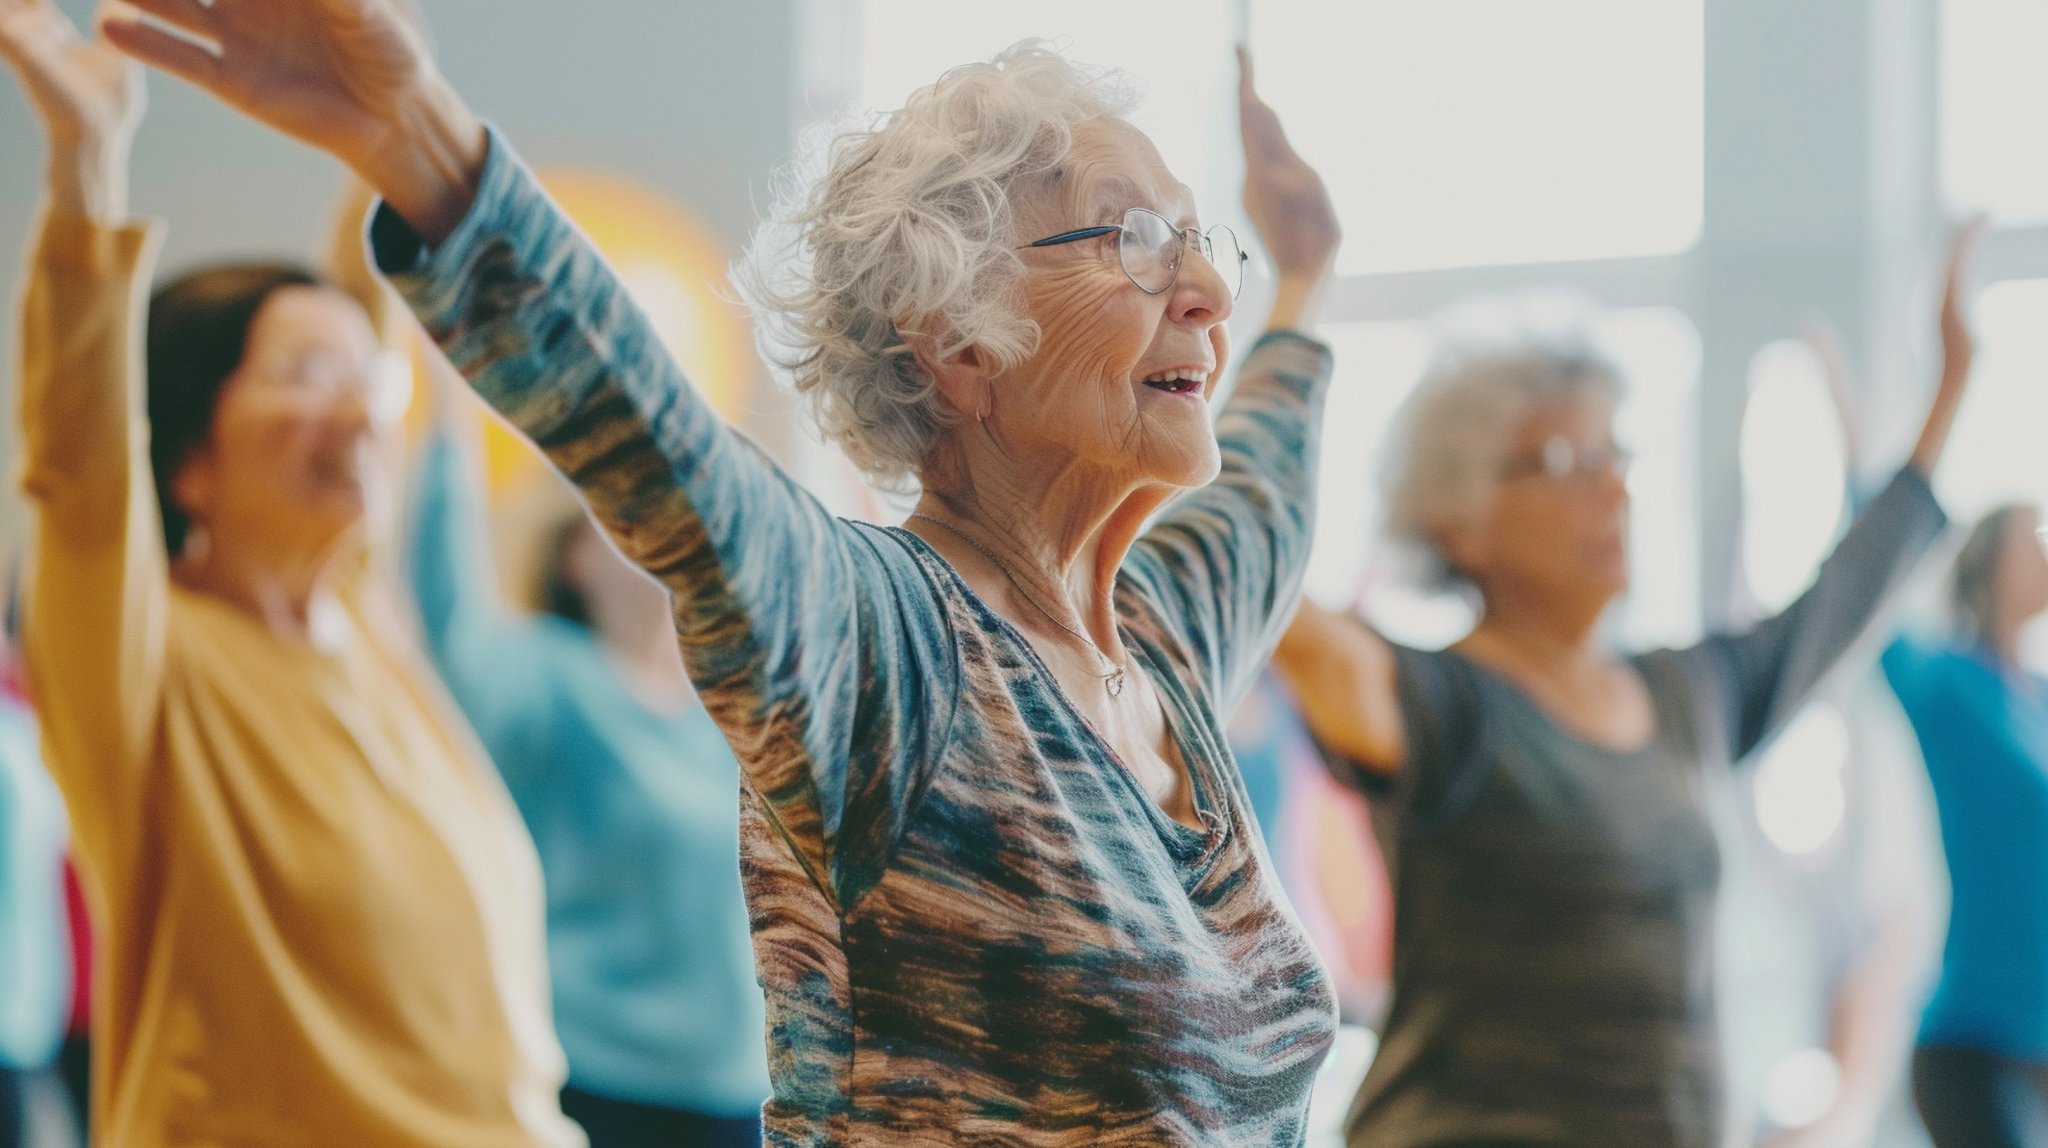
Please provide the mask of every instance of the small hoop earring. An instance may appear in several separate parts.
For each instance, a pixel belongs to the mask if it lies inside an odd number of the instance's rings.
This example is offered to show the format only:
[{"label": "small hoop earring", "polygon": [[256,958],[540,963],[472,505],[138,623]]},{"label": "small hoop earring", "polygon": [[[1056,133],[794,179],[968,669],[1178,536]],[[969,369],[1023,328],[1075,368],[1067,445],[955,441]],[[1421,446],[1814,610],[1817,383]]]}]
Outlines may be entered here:
[{"label": "small hoop earring", "polygon": [[188,524],[180,549],[179,558],[189,564],[196,565],[206,562],[210,548],[210,539],[203,525],[195,521]]},{"label": "small hoop earring", "polygon": [[993,391],[991,387],[985,394],[984,402],[977,413],[977,421],[985,425],[993,410]]}]

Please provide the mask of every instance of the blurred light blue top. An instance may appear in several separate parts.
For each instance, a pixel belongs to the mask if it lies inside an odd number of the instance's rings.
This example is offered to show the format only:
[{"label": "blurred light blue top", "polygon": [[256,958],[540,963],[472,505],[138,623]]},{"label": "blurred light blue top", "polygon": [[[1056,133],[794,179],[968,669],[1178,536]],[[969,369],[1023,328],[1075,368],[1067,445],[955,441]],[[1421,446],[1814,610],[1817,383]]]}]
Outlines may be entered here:
[{"label": "blurred light blue top", "polygon": [[62,866],[68,831],[61,799],[43,767],[35,724],[27,708],[12,696],[0,695],[0,1066],[21,1069],[41,1068],[54,1059],[65,1029],[71,993],[67,912],[64,900]]},{"label": "blurred light blue top", "polygon": [[1288,787],[1288,762],[1291,755],[1305,754],[1315,761],[1313,743],[1287,689],[1274,670],[1268,669],[1259,679],[1231,719],[1228,732],[1230,744],[1257,823],[1270,853],[1276,849]]},{"label": "blurred light blue top", "polygon": [[422,458],[409,564],[429,650],[499,768],[535,839],[545,874],[549,952],[556,1023],[575,1088],[608,1097],[720,1116],[754,1113],[768,1095],[763,998],[755,973],[738,868],[738,764],[701,705],[680,713],[656,713],[632,695],[589,628],[550,616],[527,616],[503,605],[490,567],[479,475],[452,440],[437,434]]},{"label": "blurred light blue top", "polygon": [[1884,653],[1883,667],[1918,736],[1934,790],[1953,891],[1942,975],[1922,1022],[1921,1043],[1979,1048],[2013,1057],[2048,1063],[2048,684],[2038,677],[2010,680],[1987,652],[1965,646],[1925,646],[1901,640]]}]

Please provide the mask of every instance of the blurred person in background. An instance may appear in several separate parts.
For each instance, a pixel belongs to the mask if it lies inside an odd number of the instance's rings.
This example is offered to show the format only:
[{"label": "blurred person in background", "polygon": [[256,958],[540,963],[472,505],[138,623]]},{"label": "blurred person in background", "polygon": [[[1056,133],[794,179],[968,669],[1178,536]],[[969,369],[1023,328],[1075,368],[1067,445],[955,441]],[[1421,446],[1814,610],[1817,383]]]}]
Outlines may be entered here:
[{"label": "blurred person in background", "polygon": [[1401,413],[1385,473],[1391,533],[1430,564],[1434,582],[1469,589],[1482,606],[1477,628],[1447,651],[1427,652],[1392,644],[1363,622],[1304,604],[1276,659],[1337,776],[1372,796],[1395,890],[1395,983],[1380,1049],[1354,1104],[1347,1135],[1360,1148],[1475,1142],[1508,1145],[1628,1144],[1637,1148],[1716,1148],[1727,1120],[1713,971],[1720,854],[1702,775],[1728,772],[1791,717],[1884,608],[1946,523],[1928,484],[1968,384],[1973,347],[1960,313],[1961,255],[1951,263],[1942,324],[1945,361],[1925,425],[1908,461],[1837,546],[1810,589],[1785,612],[1744,632],[1714,636],[1691,648],[1621,657],[1602,642],[1601,619],[1628,586],[1626,461],[1612,424],[1622,381],[1581,339],[1520,338],[1445,347]]},{"label": "blurred person in background", "polygon": [[1920,1023],[1913,1069],[1914,1095],[1936,1148],[2037,1148],[2048,1143],[2048,681],[2022,661],[2022,633],[2048,606],[2048,555],[2043,552],[2041,511],[2028,503],[1995,507],[1976,522],[1956,556],[1950,583],[1951,630],[1937,642],[1902,638],[1885,651],[1881,664],[1916,732],[1936,798],[1953,895],[1940,979]]},{"label": "blurred person in background", "polygon": [[51,771],[65,797],[100,948],[95,972],[94,1137],[116,1146],[191,1143],[576,1146],[583,1137],[558,1109],[563,1066],[549,1016],[540,870],[517,810],[369,570],[368,542],[389,509],[387,373],[376,329],[358,300],[300,267],[250,263],[201,269],[148,292],[161,231],[127,212],[126,157],[144,106],[138,70],[101,42],[84,39],[49,0],[0,0],[0,44],[44,121],[49,149],[45,196],[23,307],[23,482],[35,515],[25,589],[24,655]]},{"label": "blurred person in background", "polygon": [[738,764],[685,677],[660,585],[619,556],[577,503],[550,523],[541,547],[535,617],[505,602],[492,566],[475,399],[435,351],[426,351],[433,420],[415,480],[408,567],[428,650],[507,783],[540,851],[548,901],[548,940],[556,1023],[570,1068],[563,1109],[583,1126],[594,1148],[720,1148],[761,1143],[760,1108],[768,1093],[762,992],[756,983],[738,867]]},{"label": "blurred person in background", "polygon": [[76,1129],[51,1127],[51,1120],[69,1123],[69,1106],[38,1103],[38,1096],[57,1096],[48,1086],[57,1082],[56,1065],[63,1041],[73,993],[64,866],[68,829],[61,799],[43,764],[35,722],[17,676],[12,587],[0,585],[8,625],[0,636],[0,1148],[75,1142]]}]

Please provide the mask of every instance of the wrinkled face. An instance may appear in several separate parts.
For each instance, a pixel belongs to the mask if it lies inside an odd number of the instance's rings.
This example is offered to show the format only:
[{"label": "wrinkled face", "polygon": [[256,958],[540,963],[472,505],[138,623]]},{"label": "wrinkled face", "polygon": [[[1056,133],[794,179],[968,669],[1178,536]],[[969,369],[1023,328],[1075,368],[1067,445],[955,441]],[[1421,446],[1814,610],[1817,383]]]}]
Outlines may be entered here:
[{"label": "wrinkled face", "polygon": [[2048,610],[2048,553],[2044,553],[2040,532],[2041,518],[2038,508],[2026,507],[2013,510],[2004,525],[1995,580],[1999,614],[2012,619],[2030,619]]},{"label": "wrinkled face", "polygon": [[1602,608],[1627,589],[1629,581],[1627,548],[1630,504],[1622,456],[1614,440],[1612,403],[1601,395],[1580,393],[1534,409],[1511,436],[1491,504],[1474,522],[1453,531],[1445,541],[1446,553],[1484,589],[1500,588],[1522,596],[1565,604],[1576,610]]},{"label": "wrinkled face", "polygon": [[[1184,254],[1177,283],[1160,294],[1147,294],[1126,275],[1118,259],[1118,236],[1109,236],[1019,252],[1026,265],[1025,308],[1042,333],[1033,359],[993,381],[994,422],[1008,447],[1054,467],[1080,467],[1116,480],[1190,487],[1210,482],[1220,467],[1208,406],[1228,354],[1224,323],[1232,309],[1230,294],[1217,270],[1195,250]],[[1171,175],[1148,138],[1127,124],[1099,119],[1077,129],[1072,153],[1039,192],[1022,197],[1017,210],[1020,243],[1077,229],[1119,222],[1130,207],[1146,207],[1182,228],[1198,226],[1190,192]]]},{"label": "wrinkled face", "polygon": [[381,388],[391,385],[375,334],[360,306],[345,294],[325,288],[293,287],[274,292],[254,319],[242,362],[222,390],[207,442],[186,461],[174,482],[179,504],[216,536],[258,541],[263,550],[276,553],[319,552],[359,525],[388,486],[380,437],[385,428],[373,416]]},{"label": "wrinkled face", "polygon": [[623,618],[645,619],[642,624],[664,631],[671,627],[668,596],[658,582],[619,554],[608,542],[597,526],[587,520],[563,555],[565,580],[584,596],[593,612]]}]

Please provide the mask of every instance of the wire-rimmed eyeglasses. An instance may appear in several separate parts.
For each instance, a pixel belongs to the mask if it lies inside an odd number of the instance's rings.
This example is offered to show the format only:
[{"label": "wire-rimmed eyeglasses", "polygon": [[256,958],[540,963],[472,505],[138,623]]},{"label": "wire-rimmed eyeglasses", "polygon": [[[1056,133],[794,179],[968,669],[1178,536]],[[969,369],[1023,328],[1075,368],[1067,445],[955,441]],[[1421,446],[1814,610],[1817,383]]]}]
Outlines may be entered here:
[{"label": "wire-rimmed eyeglasses", "polygon": [[1148,295],[1169,291],[1177,281],[1187,250],[1196,249],[1215,267],[1234,300],[1243,286],[1244,268],[1250,259],[1229,227],[1219,224],[1204,231],[1176,226],[1166,218],[1147,209],[1134,207],[1126,211],[1121,222],[1066,231],[1025,245],[1030,248],[1050,247],[1118,233],[1118,259],[1128,278]]}]

